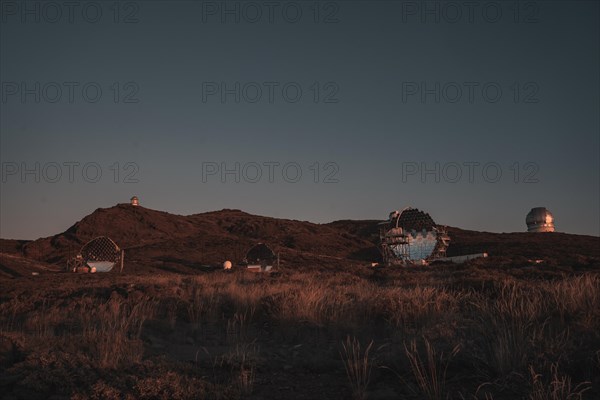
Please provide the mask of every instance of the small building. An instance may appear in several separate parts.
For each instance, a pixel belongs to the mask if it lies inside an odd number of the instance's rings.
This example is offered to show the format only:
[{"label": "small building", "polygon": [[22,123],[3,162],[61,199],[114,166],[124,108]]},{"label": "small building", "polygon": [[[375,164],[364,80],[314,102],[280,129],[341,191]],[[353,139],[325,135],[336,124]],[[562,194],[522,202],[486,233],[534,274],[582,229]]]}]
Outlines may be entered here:
[{"label": "small building", "polygon": [[448,262],[458,264],[464,263],[471,260],[479,258],[486,258],[488,257],[488,253],[484,252],[485,253],[480,253],[463,255],[439,258],[434,261],[439,262]]},{"label": "small building", "polygon": [[133,206],[139,206],[139,200],[137,196],[133,196],[130,200],[130,204]]}]

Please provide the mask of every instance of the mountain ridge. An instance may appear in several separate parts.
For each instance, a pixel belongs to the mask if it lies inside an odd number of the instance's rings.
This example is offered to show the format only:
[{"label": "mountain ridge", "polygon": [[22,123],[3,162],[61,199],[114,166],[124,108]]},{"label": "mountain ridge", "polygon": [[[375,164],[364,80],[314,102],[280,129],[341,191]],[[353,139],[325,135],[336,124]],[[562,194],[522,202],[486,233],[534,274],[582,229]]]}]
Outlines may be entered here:
[{"label": "mountain ridge", "polygon": [[[258,242],[265,242],[281,255],[282,266],[305,267],[309,265],[338,267],[344,264],[353,265],[381,261],[378,246],[378,220],[340,220],[322,224],[250,214],[238,209],[226,209],[188,215],[182,215],[126,204],[119,204],[107,208],[99,208],[75,223],[61,233],[31,241],[0,240],[0,252],[16,255],[50,264],[66,265],[66,260],[77,254],[83,244],[98,236],[109,236],[126,252],[126,262],[130,270],[141,272],[153,268],[188,272],[196,266],[207,264],[219,264],[226,260],[241,261],[247,249]],[[534,234],[525,232],[505,233],[480,232],[447,227],[451,240],[447,255],[487,252],[494,257],[549,258],[562,262],[579,257],[600,258],[600,237],[557,233]]]}]

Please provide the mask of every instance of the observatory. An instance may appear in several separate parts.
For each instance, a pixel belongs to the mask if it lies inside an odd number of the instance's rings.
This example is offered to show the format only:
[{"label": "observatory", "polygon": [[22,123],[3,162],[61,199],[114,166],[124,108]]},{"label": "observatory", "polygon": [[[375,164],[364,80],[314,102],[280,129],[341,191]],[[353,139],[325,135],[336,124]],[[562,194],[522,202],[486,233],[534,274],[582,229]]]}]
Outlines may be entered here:
[{"label": "observatory", "polygon": [[446,252],[450,239],[444,228],[436,225],[430,215],[414,208],[408,207],[400,211],[394,211],[390,213],[388,220],[380,223],[380,241],[383,260],[386,265],[398,265],[427,264],[431,261],[445,257]]},{"label": "observatory", "polygon": [[104,236],[100,236],[86,243],[81,249],[79,254],[74,258],[70,260],[67,264],[69,270],[75,272],[110,272],[116,265],[120,265],[121,271],[123,267],[124,253],[115,242],[109,238]]},{"label": "observatory", "polygon": [[555,232],[554,222],[554,218],[550,211],[543,207],[537,207],[531,209],[531,211],[527,214],[526,219],[527,228],[528,232]]},{"label": "observatory", "polygon": [[277,257],[273,251],[267,245],[262,243],[259,243],[249,249],[246,255],[245,260],[248,269],[255,272],[267,272],[271,271],[275,262]]}]

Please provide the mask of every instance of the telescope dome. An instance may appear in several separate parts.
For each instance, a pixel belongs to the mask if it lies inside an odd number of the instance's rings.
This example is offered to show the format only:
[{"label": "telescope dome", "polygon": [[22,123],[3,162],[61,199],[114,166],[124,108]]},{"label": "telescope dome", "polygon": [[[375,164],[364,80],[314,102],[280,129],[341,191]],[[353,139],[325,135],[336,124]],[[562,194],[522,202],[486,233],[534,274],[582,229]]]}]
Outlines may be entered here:
[{"label": "telescope dome", "polygon": [[531,209],[531,211],[527,214],[526,219],[526,223],[528,228],[528,232],[554,232],[555,229],[554,224],[554,218],[551,212],[544,207],[537,207]]}]

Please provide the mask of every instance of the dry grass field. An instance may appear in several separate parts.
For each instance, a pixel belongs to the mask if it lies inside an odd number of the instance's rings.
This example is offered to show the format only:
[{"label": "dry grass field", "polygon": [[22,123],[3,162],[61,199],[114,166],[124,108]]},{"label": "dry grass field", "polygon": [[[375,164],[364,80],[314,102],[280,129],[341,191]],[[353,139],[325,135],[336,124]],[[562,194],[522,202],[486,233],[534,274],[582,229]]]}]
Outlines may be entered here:
[{"label": "dry grass field", "polygon": [[[0,240],[0,399],[166,399],[353,399],[568,400],[600,398],[600,243],[598,237],[564,234],[492,233],[449,228],[451,255],[488,251],[492,256],[459,265],[373,269],[366,266],[379,259],[377,221],[339,221],[323,224],[256,216],[235,209],[184,216],[139,207],[120,205],[95,211],[62,233],[33,241]],[[82,274],[59,272],[87,241],[101,235],[110,236],[126,251],[124,273]],[[204,268],[207,264],[215,266],[228,259],[238,264],[248,246],[260,241],[270,243],[281,257],[281,264],[273,274],[253,274],[242,269],[228,272]]]},{"label": "dry grass field", "polygon": [[581,267],[497,265],[493,258],[459,266],[445,265],[414,268],[371,270],[364,268],[312,271],[285,270],[271,275],[241,271],[188,274],[165,273],[84,275],[56,273],[0,281],[0,399],[342,399],[600,399],[600,277],[597,266]]}]

